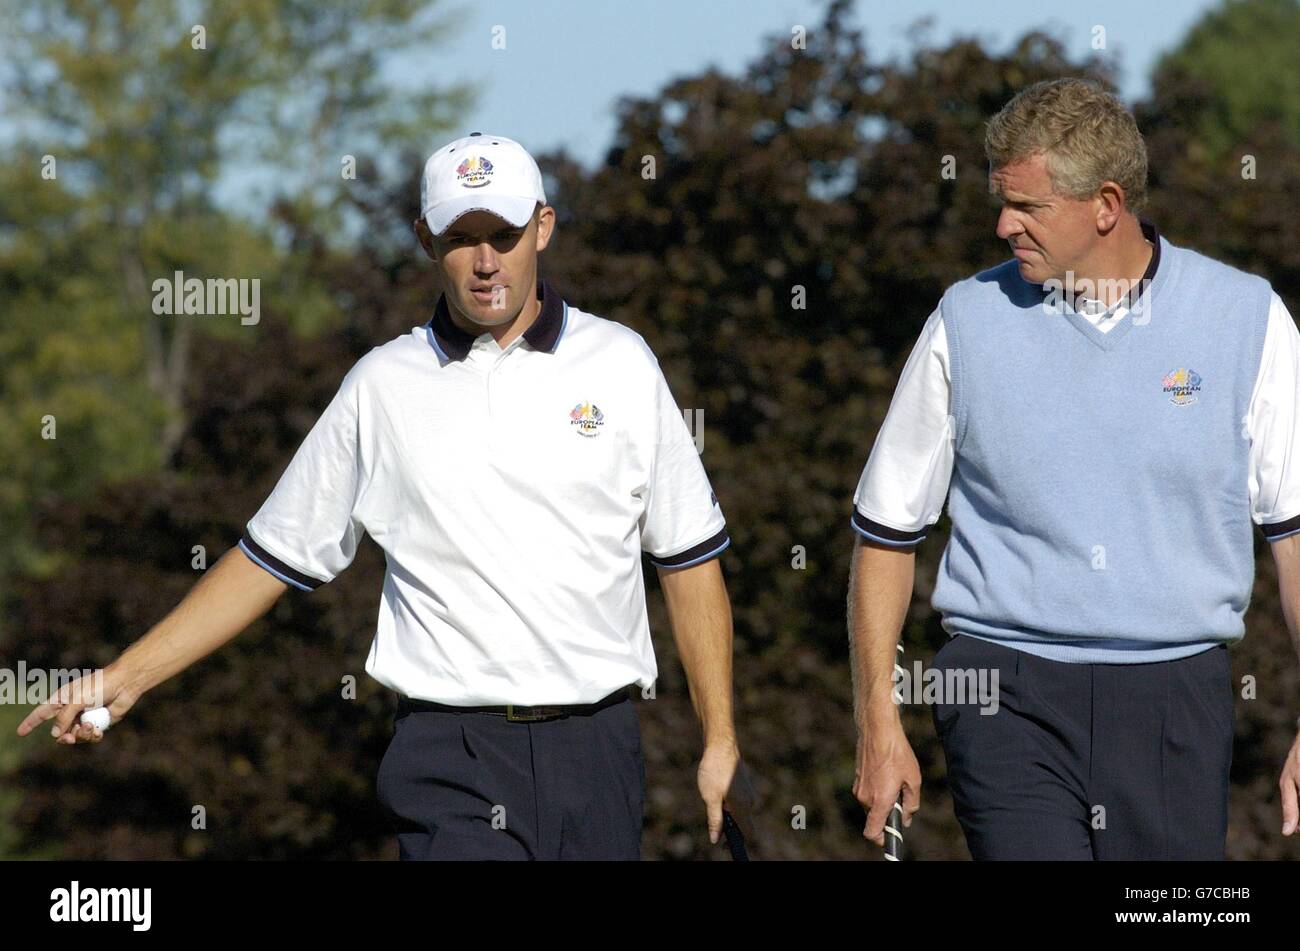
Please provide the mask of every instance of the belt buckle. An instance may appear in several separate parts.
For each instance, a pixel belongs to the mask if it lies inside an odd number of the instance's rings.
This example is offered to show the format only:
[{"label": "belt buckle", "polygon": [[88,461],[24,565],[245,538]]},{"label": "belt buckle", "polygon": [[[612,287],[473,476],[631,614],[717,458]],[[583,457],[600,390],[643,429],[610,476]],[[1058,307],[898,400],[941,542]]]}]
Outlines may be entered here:
[{"label": "belt buckle", "polygon": [[[537,708],[530,706],[517,706],[508,704],[506,707],[506,717],[509,722],[532,722],[547,719],[545,715],[539,714],[535,712]],[[516,710],[525,710],[530,712],[523,714],[516,714]]]}]

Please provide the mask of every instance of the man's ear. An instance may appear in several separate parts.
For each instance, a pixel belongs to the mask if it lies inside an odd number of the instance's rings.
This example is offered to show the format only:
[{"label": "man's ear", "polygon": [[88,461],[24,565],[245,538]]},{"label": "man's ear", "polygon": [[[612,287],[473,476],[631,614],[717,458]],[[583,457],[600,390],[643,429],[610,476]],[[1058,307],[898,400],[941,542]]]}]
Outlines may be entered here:
[{"label": "man's ear", "polygon": [[1113,229],[1120,219],[1126,207],[1126,198],[1122,186],[1115,182],[1109,180],[1102,183],[1096,201],[1097,228],[1102,234],[1107,234]]},{"label": "man's ear", "polygon": [[413,228],[421,246],[430,259],[436,261],[437,259],[433,235],[429,229],[424,218],[420,217],[413,222]]},{"label": "man's ear", "polygon": [[553,207],[546,205],[536,211],[537,231],[537,245],[536,249],[539,253],[546,248],[550,241],[556,227],[556,217]]}]

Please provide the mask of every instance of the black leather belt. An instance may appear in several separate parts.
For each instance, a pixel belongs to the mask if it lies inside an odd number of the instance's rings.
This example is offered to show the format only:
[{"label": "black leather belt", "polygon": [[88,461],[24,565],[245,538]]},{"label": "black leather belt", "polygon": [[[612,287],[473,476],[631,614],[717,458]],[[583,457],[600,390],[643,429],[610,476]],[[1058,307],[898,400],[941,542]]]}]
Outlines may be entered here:
[{"label": "black leather belt", "polygon": [[620,688],[595,703],[538,706],[503,705],[475,706],[457,706],[400,696],[398,702],[398,715],[411,712],[432,711],[460,713],[484,713],[504,716],[508,720],[514,722],[530,722],[548,720],[571,715],[587,715],[629,699],[633,684]]}]

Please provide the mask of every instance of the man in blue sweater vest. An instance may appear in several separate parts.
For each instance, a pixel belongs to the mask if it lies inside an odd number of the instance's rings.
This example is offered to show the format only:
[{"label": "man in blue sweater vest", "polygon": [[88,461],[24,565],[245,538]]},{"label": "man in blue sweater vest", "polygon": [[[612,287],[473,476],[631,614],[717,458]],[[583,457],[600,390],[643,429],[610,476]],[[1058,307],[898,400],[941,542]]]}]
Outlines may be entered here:
[{"label": "man in blue sweater vest", "polygon": [[[919,806],[920,771],[899,720],[894,654],[913,587],[915,551],[947,501],[953,532],[942,555],[932,601],[949,636],[927,676],[958,820],[975,859],[1222,859],[1234,725],[1234,696],[1227,645],[1241,639],[1254,576],[1253,523],[1271,543],[1286,604],[1295,599],[1300,581],[1300,334],[1269,282],[1168,242],[1140,213],[1146,200],[1147,152],[1133,118],[1113,96],[1080,79],[1032,85],[1013,98],[986,128],[991,190],[1002,202],[996,230],[1015,258],[947,288],[911,353],[855,494],[852,523],[859,536],[850,577],[850,623],[858,747],[855,795],[869,811],[864,835],[882,845],[885,818],[902,790],[906,825]],[[1284,835],[1297,828],[1300,746],[1297,738],[1279,778]]]}]

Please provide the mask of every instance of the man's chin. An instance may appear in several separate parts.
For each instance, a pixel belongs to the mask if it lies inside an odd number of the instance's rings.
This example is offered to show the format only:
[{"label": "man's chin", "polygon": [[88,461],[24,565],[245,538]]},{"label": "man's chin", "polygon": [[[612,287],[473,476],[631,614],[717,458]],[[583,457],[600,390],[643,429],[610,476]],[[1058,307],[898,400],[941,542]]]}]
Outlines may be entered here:
[{"label": "man's chin", "polygon": [[479,301],[471,295],[469,300],[461,300],[460,305],[461,313],[469,320],[485,329],[494,326],[509,322],[513,317],[508,300],[503,302],[505,306],[495,307],[490,303]]},{"label": "man's chin", "polygon": [[1029,283],[1040,285],[1047,281],[1048,275],[1041,273],[1039,269],[1023,261],[1019,261],[1019,273],[1022,279]]}]

